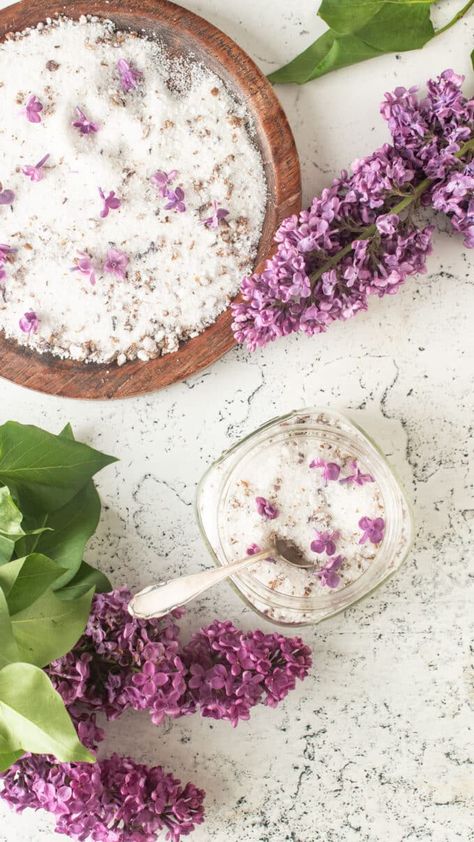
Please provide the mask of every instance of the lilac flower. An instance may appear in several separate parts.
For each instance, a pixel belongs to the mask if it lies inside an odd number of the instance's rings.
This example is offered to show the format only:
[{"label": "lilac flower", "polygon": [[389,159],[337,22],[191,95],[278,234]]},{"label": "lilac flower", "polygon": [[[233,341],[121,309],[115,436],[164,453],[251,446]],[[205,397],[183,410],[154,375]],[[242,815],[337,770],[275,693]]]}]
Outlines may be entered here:
[{"label": "lilac flower", "polygon": [[31,95],[28,99],[25,107],[23,111],[27,118],[29,122],[34,123],[40,123],[42,119],[41,117],[41,113],[44,107],[43,105],[36,95]]},{"label": "lilac flower", "polygon": [[363,474],[358,466],[357,460],[352,460],[350,463],[350,468],[353,472],[353,473],[339,480],[341,484],[349,484],[351,483],[360,486],[365,485],[363,484],[373,482],[375,481],[374,477],[370,474]]},{"label": "lilac flower", "polygon": [[263,271],[243,279],[240,299],[232,305],[234,336],[252,351],[271,341],[299,330],[310,336],[324,332],[335,321],[348,319],[367,309],[370,295],[384,296],[395,294],[410,275],[426,271],[426,258],[431,250],[432,226],[418,227],[413,212],[419,205],[433,203],[436,208],[448,213],[454,228],[464,233],[466,246],[474,246],[473,200],[470,179],[474,174],[471,163],[474,100],[468,100],[459,89],[463,78],[447,70],[439,78],[428,83],[428,97],[419,101],[415,89],[399,88],[387,95],[380,111],[389,124],[393,144],[385,144],[370,155],[353,163],[351,173],[344,171],[302,212],[283,221],[275,236],[276,252],[267,262]]},{"label": "lilac flower", "polygon": [[108,195],[106,196],[103,190],[99,186],[99,194],[103,201],[103,207],[100,213],[101,218],[106,218],[109,214],[110,210],[114,210],[121,207],[121,200],[116,196],[115,191],[110,191]]},{"label": "lilac flower", "polygon": [[0,184],[0,205],[11,205],[15,198],[15,192],[9,189],[2,190],[2,186]]},{"label": "lilac flower", "polygon": [[104,271],[108,273],[112,274],[121,279],[125,279],[129,262],[129,257],[122,251],[115,248],[112,248],[108,250],[106,259],[104,265]]},{"label": "lilac flower", "polygon": [[76,106],[77,119],[72,122],[72,126],[78,129],[79,133],[83,135],[86,135],[98,132],[99,128],[98,124],[89,120],[86,116],[83,110],[78,106]]},{"label": "lilac flower", "polygon": [[0,263],[8,260],[11,256],[17,252],[17,248],[13,248],[6,244],[0,244]]},{"label": "lilac flower", "polygon": [[381,543],[384,537],[385,525],[384,519],[379,517],[374,519],[368,517],[364,517],[359,520],[359,526],[363,532],[361,539],[359,540],[359,544],[364,544],[368,539],[372,544],[377,544]]},{"label": "lilac flower", "polygon": [[340,537],[339,531],[316,531],[316,538],[312,541],[310,546],[312,551],[316,553],[325,553],[329,556],[333,556],[336,551],[336,543]]},{"label": "lilac flower", "polygon": [[326,485],[328,481],[333,481],[337,480],[340,474],[340,467],[337,463],[331,462],[327,462],[326,460],[319,458],[312,460],[309,465],[310,468],[322,468],[322,476],[326,483]]},{"label": "lilac flower", "polygon": [[261,548],[258,544],[254,543],[251,543],[247,548],[246,552],[248,556],[252,556],[257,554],[261,552]]},{"label": "lilac flower", "polygon": [[22,331],[29,334],[36,333],[39,327],[40,321],[38,316],[35,311],[31,310],[26,312],[19,320],[19,326]]},{"label": "lilac flower", "polygon": [[166,190],[166,197],[169,200],[165,206],[166,210],[174,209],[178,212],[186,212],[186,206],[184,201],[185,195],[183,189],[180,187],[178,187],[174,190]]},{"label": "lilac flower", "polygon": [[6,280],[7,276],[7,273],[2,263],[0,263],[0,283],[2,283]]},{"label": "lilac flower", "polygon": [[127,93],[136,88],[143,78],[143,73],[134,67],[128,62],[122,58],[117,61],[117,67],[123,91]]},{"label": "lilac flower", "polygon": [[207,218],[204,222],[204,226],[215,229],[219,228],[219,223],[229,214],[228,210],[224,208],[219,206],[219,203],[215,200],[213,200],[213,210],[211,216]]},{"label": "lilac flower", "polygon": [[70,269],[73,271],[78,271],[87,277],[91,285],[96,285],[96,276],[95,267],[92,258],[85,252],[79,252],[76,261],[76,265]]},{"label": "lilac flower", "polygon": [[38,182],[42,180],[44,176],[44,165],[51,155],[47,154],[34,166],[30,165],[24,166],[22,169],[22,173],[28,177],[29,177],[32,182]]},{"label": "lilac flower", "polygon": [[258,514],[267,520],[272,520],[277,518],[279,514],[278,509],[270,502],[264,497],[259,496],[255,498],[255,500]]},{"label": "lilac flower", "polygon": [[151,176],[150,180],[159,192],[162,197],[166,198],[168,194],[168,188],[178,175],[178,170],[172,170],[168,173],[162,170],[158,170]]},{"label": "lilac flower", "polygon": [[317,573],[322,585],[331,588],[336,588],[339,586],[341,579],[337,572],[344,562],[344,558],[340,555],[333,557],[322,569],[320,569]]}]

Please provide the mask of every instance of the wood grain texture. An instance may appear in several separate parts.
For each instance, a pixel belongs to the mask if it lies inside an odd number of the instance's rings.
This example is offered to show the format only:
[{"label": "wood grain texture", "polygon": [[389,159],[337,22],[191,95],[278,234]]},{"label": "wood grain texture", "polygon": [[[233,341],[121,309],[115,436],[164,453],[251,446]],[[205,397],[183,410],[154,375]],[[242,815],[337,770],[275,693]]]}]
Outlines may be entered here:
[{"label": "wood grain texture", "polygon": [[[0,41],[10,32],[20,31],[39,22],[62,14],[75,19],[84,14],[93,14],[110,19],[121,29],[131,29],[157,35],[166,45],[171,54],[177,56],[191,53],[219,76],[246,104],[256,124],[258,145],[263,158],[269,193],[267,209],[256,263],[258,267],[271,252],[274,231],[283,219],[301,208],[301,185],[299,163],[293,136],[284,113],[270,84],[247,54],[231,39],[204,19],[166,0],[48,0],[25,0],[0,11]],[[229,308],[217,318],[216,322],[196,337],[183,343],[178,351],[145,363],[138,361],[127,362],[124,366],[87,364],[32,352],[0,336],[0,375],[23,386],[59,396],[87,399],[123,398],[155,390],[188,377],[211,364],[227,352],[234,344],[231,328],[231,316]]]}]

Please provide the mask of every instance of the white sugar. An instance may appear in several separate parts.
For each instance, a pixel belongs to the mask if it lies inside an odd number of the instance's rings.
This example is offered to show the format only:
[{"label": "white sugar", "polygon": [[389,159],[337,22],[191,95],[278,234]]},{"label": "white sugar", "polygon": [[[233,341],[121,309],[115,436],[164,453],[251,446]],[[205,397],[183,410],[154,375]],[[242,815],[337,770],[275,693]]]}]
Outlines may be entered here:
[{"label": "white sugar", "polygon": [[[239,288],[241,277],[252,269],[262,228],[267,196],[262,160],[252,138],[252,128],[247,113],[215,75],[202,66],[171,59],[157,42],[126,33],[116,33],[110,23],[83,19],[79,22],[63,20],[0,43],[0,183],[15,193],[14,205],[0,205],[0,241],[18,250],[13,261],[4,264],[8,275],[1,285],[0,328],[9,336],[39,351],[98,362],[138,358],[145,360],[177,349],[179,341],[198,334],[224,310]],[[149,179],[158,170],[179,172],[170,188],[183,187],[187,211],[164,210],[166,202]],[[116,67],[120,57],[145,74],[137,89],[124,94]],[[129,258],[127,277],[123,281],[102,269],[110,247],[125,252]],[[87,252],[100,267],[94,287],[86,275],[71,271],[79,252]],[[83,135],[72,126],[77,105],[100,127],[96,134]],[[102,220],[99,187],[117,193],[122,205]],[[30,123],[22,111],[32,93],[44,104],[41,123]],[[20,171],[26,165],[33,165],[49,153],[42,180],[34,183]],[[211,214],[213,199],[230,212],[216,230],[203,224]],[[29,310],[40,317],[37,333],[24,334],[19,328],[19,319]]]}]

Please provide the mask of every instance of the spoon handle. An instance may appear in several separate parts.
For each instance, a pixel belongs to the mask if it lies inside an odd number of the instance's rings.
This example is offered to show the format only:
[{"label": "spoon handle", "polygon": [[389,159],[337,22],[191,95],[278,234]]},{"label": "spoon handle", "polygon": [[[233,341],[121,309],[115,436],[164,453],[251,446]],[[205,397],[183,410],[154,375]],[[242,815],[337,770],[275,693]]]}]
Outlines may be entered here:
[{"label": "spoon handle", "polygon": [[149,586],[132,597],[128,607],[129,613],[136,618],[143,619],[161,617],[178,607],[185,605],[215,585],[231,576],[236,572],[254,563],[269,557],[271,550],[267,549],[260,553],[241,559],[226,566],[176,578]]}]

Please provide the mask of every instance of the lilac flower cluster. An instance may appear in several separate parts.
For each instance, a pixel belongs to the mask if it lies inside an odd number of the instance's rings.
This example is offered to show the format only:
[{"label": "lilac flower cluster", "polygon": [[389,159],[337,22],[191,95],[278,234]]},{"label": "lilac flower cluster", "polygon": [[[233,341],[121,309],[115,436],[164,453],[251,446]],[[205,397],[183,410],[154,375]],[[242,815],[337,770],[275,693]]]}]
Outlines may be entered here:
[{"label": "lilac flower cluster", "polygon": [[[82,742],[94,751],[105,735],[96,724],[96,713],[103,711],[108,719],[115,719],[126,709],[149,710],[153,723],[160,724],[166,716],[176,717],[200,711],[203,716],[228,720],[234,725],[249,718],[251,708],[260,702],[274,708],[307,674],[311,664],[310,651],[299,638],[287,638],[282,635],[240,631],[230,622],[216,621],[196,634],[186,646],[181,646],[176,620],[183,612],[179,610],[162,619],[140,620],[130,617],[127,609],[131,594],[125,588],[96,596],[86,630],[74,649],[47,668],[50,678],[67,705]],[[79,840],[90,839],[99,842],[154,842],[157,830],[166,829],[170,840],[177,842],[203,820],[203,792],[190,783],[185,786],[158,766],[149,768],[128,758],[114,755],[93,765],[79,763],[59,764],[49,756],[25,755],[3,775],[1,797],[20,812],[28,807],[47,809],[56,816],[56,830]]]},{"label": "lilac flower cluster", "polygon": [[55,831],[78,840],[88,839],[100,842],[156,842],[157,831],[168,830],[168,838],[174,842],[193,831],[204,819],[203,806],[204,792],[190,783],[184,785],[171,774],[164,771],[160,766],[148,767],[131,759],[114,755],[91,766],[87,764],[59,764],[47,756],[25,756],[4,776],[2,798],[19,813],[27,808],[45,809],[56,817]]},{"label": "lilac flower cluster", "polygon": [[393,139],[392,145],[385,144],[370,156],[354,162],[351,175],[345,171],[313,201],[308,209],[285,220],[275,234],[276,252],[261,273],[245,278],[242,283],[242,300],[233,305],[233,328],[236,339],[253,350],[279,337],[299,330],[309,335],[324,332],[333,321],[347,319],[367,308],[370,295],[383,296],[396,293],[408,276],[425,271],[425,260],[431,249],[432,226],[417,227],[412,212],[422,202],[447,213],[456,229],[464,233],[466,246],[474,245],[473,156],[474,100],[467,100],[460,89],[463,78],[448,69],[438,79],[428,82],[428,96],[420,102],[413,89],[397,88],[393,94],[387,94],[380,111],[388,123]]}]

